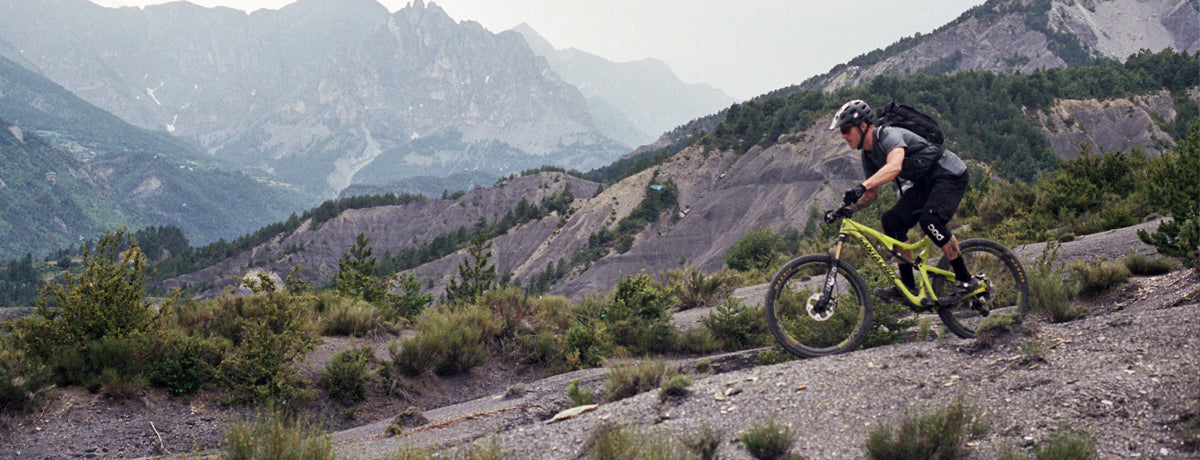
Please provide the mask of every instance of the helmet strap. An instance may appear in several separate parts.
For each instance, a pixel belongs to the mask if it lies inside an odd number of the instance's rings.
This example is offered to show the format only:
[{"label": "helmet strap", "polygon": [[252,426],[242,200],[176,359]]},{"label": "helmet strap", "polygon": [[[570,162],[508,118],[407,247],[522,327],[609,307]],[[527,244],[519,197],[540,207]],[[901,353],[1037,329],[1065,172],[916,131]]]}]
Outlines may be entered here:
[{"label": "helmet strap", "polygon": [[860,140],[856,149],[858,150],[862,150],[867,132],[865,129],[861,128],[863,122],[860,122],[858,126],[860,131]]}]

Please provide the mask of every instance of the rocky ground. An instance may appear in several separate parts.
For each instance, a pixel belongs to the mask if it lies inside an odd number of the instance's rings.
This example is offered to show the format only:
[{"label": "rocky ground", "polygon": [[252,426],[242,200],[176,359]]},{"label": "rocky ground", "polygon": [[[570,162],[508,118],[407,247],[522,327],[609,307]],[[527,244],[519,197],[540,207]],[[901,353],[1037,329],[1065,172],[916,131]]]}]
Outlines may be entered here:
[{"label": "rocky ground", "polygon": [[[1200,314],[1196,270],[1182,270],[1155,277],[1139,277],[1103,296],[1076,301],[1090,310],[1088,318],[1060,324],[1036,321],[1026,334],[1013,335],[986,347],[975,341],[947,337],[878,348],[832,357],[755,366],[756,350],[712,357],[712,370],[692,374],[693,383],[687,396],[663,403],[654,392],[603,405],[567,420],[551,421],[567,404],[565,390],[571,379],[580,378],[585,389],[602,387],[607,370],[593,369],[541,379],[496,366],[482,368],[463,378],[416,383],[429,386],[405,400],[375,395],[352,412],[326,402],[320,406],[341,457],[380,459],[408,446],[449,450],[471,442],[494,443],[514,458],[579,458],[591,433],[602,423],[629,423],[646,433],[668,433],[681,439],[708,427],[721,434],[720,458],[751,458],[737,440],[741,431],[772,418],[792,428],[797,442],[792,452],[806,458],[862,458],[864,438],[872,428],[909,414],[941,408],[959,399],[978,408],[991,427],[986,435],[969,443],[969,458],[994,458],[1003,447],[1028,450],[1063,426],[1093,434],[1102,458],[1200,458],[1196,450],[1200,419]],[[193,453],[211,448],[221,440],[223,426],[245,412],[206,403],[203,395],[181,400],[149,392],[127,399],[113,399],[74,389],[57,389],[38,412],[0,419],[0,458],[129,458]],[[1089,260],[1116,259],[1130,252],[1153,252],[1135,239],[1132,228],[1083,237],[1064,246],[1059,256]],[[385,429],[410,403],[426,407],[422,421],[408,425],[403,435],[387,437]],[[333,350],[371,339],[329,339],[315,354],[327,355]],[[1021,346],[1032,341],[1046,346],[1039,360]],[[1025,261],[1041,253],[1033,247],[1014,251]],[[676,320],[684,325],[703,312],[683,312]],[[674,363],[694,373],[691,359]],[[755,299],[754,288],[740,293]]]}]

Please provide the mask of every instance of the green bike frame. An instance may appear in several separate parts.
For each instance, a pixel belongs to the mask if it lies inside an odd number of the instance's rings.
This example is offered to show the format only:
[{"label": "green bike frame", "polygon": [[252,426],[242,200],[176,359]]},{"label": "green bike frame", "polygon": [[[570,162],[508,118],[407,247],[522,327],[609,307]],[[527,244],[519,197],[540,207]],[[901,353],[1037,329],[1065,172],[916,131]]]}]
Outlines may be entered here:
[{"label": "green bike frame", "polygon": [[[833,259],[840,259],[842,249],[845,242],[851,237],[862,247],[881,270],[888,275],[892,282],[914,307],[938,307],[938,298],[933,288],[932,277],[939,276],[949,280],[955,279],[955,274],[951,271],[940,269],[925,262],[942,255],[942,251],[927,236],[915,243],[910,244],[899,241],[888,236],[879,231],[844,217],[832,251]],[[918,292],[911,292],[899,278],[897,273],[876,249],[871,240],[877,241],[888,249],[888,254],[898,260],[912,264],[917,269],[918,279]],[[911,260],[901,255],[900,250],[907,250],[914,256]],[[982,286],[977,290],[964,296],[975,295],[986,291],[986,287]],[[829,273],[830,281],[835,273]],[[827,291],[833,287],[827,283]]]}]

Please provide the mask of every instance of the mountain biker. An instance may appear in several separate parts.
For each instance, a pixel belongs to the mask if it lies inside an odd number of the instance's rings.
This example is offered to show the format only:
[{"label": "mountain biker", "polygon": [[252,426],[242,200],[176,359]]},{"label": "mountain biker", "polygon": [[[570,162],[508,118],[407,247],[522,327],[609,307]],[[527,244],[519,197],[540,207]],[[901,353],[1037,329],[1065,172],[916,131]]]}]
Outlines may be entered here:
[{"label": "mountain biker", "polygon": [[[957,280],[944,300],[953,303],[965,293],[974,291],[976,286],[960,254],[957,239],[946,226],[955,213],[968,185],[967,167],[956,154],[919,136],[911,131],[897,126],[873,126],[871,106],[861,100],[850,100],[835,115],[829,129],[840,129],[842,137],[852,149],[861,150],[865,180],[844,193],[844,201],[854,212],[866,208],[878,198],[879,186],[894,180],[901,194],[898,202],[881,216],[882,225],[885,235],[906,243],[908,229],[918,224],[942,251],[952,267]],[[908,303],[897,287],[875,289],[875,295],[888,302]],[[900,279],[911,292],[916,286],[912,264],[898,262]],[[911,261],[910,252],[901,250],[900,254]]]}]

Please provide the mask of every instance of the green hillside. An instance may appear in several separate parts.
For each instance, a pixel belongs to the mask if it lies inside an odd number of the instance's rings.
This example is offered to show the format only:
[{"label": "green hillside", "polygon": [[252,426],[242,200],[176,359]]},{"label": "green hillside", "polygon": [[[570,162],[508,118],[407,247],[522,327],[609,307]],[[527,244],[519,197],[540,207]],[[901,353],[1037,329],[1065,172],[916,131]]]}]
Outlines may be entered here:
[{"label": "green hillside", "polygon": [[1195,104],[1186,94],[1187,89],[1200,85],[1198,56],[1166,50],[1158,53],[1145,52],[1131,57],[1125,62],[1103,60],[1092,66],[1052,69],[1025,75],[999,75],[981,72],[964,72],[946,76],[920,74],[905,78],[880,77],[868,85],[829,94],[799,89],[732,106],[714,130],[694,141],[707,147],[744,151],[755,145],[765,147],[778,143],[785,134],[829,116],[846,100],[863,99],[876,107],[895,100],[914,106],[937,119],[946,133],[947,146],[960,155],[991,164],[1002,177],[1027,181],[1056,168],[1056,158],[1041,127],[1030,112],[1045,110],[1057,99],[1108,99],[1168,90],[1175,96],[1179,116],[1164,127],[1177,143],[1185,137],[1188,126],[1197,119]]}]

